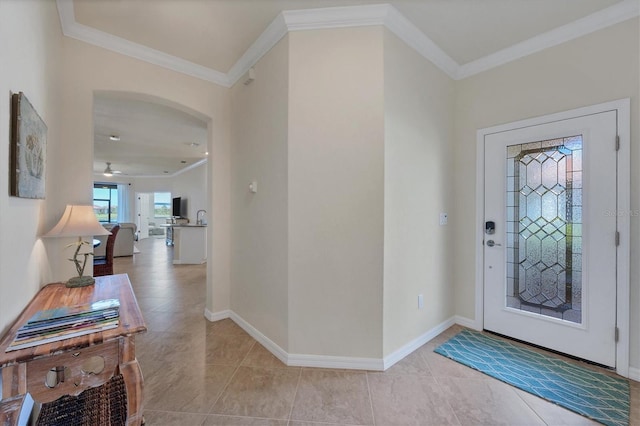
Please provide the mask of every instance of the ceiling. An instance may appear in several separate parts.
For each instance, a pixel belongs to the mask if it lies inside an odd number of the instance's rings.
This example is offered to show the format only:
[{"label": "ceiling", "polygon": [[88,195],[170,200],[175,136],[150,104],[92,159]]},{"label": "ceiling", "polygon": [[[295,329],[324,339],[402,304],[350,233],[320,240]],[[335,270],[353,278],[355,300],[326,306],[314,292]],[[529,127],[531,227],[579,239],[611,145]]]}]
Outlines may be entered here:
[{"label": "ceiling", "polygon": [[[117,94],[105,93],[96,93],[94,97],[94,174],[102,174],[110,161],[112,170],[118,175],[135,177],[146,176],[172,176],[203,163],[207,157],[207,124],[191,115],[176,109],[150,101],[137,99]],[[116,136],[120,140],[112,140],[110,136]]]},{"label": "ceiling", "polygon": [[[390,4],[381,21],[394,32],[421,38],[414,46],[431,46],[443,68],[455,79],[469,75],[469,69],[483,70],[497,57],[502,63],[543,48],[546,39],[568,40],[566,34],[574,30],[582,34],[597,29],[595,25],[612,24],[622,14],[638,14],[636,0],[296,0],[57,0],[64,34],[77,38],[150,61],[162,54],[164,64],[168,58],[174,60],[178,69],[188,69],[187,73],[230,87],[262,54],[253,52],[251,46],[267,34],[283,11],[305,10],[307,16],[328,16],[321,12],[307,9],[319,8]],[[130,175],[171,175],[205,158],[206,124],[182,112],[148,102],[103,95],[96,98],[95,119],[95,156],[94,171],[101,172],[110,160],[112,167]],[[299,15],[285,15],[286,31],[293,29],[288,20]],[[118,144],[107,140],[111,133],[122,137]],[[334,13],[353,16],[354,11],[342,9]]]},{"label": "ceiling", "polygon": [[109,0],[74,0],[75,21],[82,24],[221,72],[226,73],[281,11],[315,8],[388,3],[394,7],[459,64],[464,64],[579,19],[620,2],[620,0],[350,0]]}]

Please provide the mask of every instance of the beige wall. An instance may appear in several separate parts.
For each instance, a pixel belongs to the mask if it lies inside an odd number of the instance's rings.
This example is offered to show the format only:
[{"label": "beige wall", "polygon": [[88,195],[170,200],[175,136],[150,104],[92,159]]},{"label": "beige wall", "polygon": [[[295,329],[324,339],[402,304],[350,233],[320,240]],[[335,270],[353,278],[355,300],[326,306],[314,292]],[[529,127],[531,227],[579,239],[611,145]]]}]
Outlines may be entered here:
[{"label": "beige wall", "polygon": [[[384,49],[384,110],[385,114],[384,217],[384,355],[386,356],[455,315],[451,271],[453,254],[451,244],[455,221],[445,226],[439,226],[439,213],[449,212],[453,202],[452,166],[454,81],[391,33],[385,30]],[[424,309],[418,310],[418,294],[424,295]]]},{"label": "beige wall", "polygon": [[[150,97],[174,107],[183,109],[208,122],[210,160],[207,164],[209,175],[209,221],[208,236],[212,255],[207,265],[207,277],[208,283],[207,306],[210,311],[229,309],[229,158],[228,154],[230,141],[229,130],[230,105],[229,90],[191,77],[164,69],[65,37],[63,41],[62,63],[64,68],[59,84],[61,93],[56,104],[60,112],[61,143],[56,153],[62,166],[52,178],[56,188],[65,188],[54,193],[52,211],[45,218],[50,226],[62,212],[65,204],[71,201],[90,203],[92,198],[91,194],[93,146],[92,104],[94,91],[118,91],[135,93],[142,97]],[[66,274],[58,274],[55,279],[64,279]]]},{"label": "beige wall", "polygon": [[[640,146],[638,141],[639,91],[639,40],[638,19],[633,19],[461,81],[457,82],[456,111],[456,134],[454,174],[455,204],[451,222],[456,224],[454,234],[456,260],[454,274],[456,289],[456,311],[460,316],[474,319],[475,251],[475,231],[476,131],[482,128],[622,98],[631,98],[632,133],[631,160],[631,209],[636,212],[640,207]],[[640,253],[640,229],[638,216],[631,216],[631,366],[640,368],[640,264],[637,260]]]},{"label": "beige wall", "polygon": [[[231,201],[233,214],[232,221],[232,272],[231,309],[286,351],[288,344],[288,289],[287,268],[288,262],[287,223],[288,219],[287,208],[287,166],[288,60],[288,38],[284,37],[255,66],[256,80],[245,86],[242,80],[231,89],[232,99],[232,178]],[[249,182],[257,181],[258,193],[249,192]]]},{"label": "beige wall", "polygon": [[[93,140],[92,106],[94,90],[122,91],[155,97],[208,121],[209,149],[207,202],[209,247],[207,309],[213,313],[233,309],[289,353],[382,358],[454,314],[474,318],[476,131],[480,128],[624,97],[632,97],[632,210],[640,209],[638,122],[639,51],[637,18],[458,82],[452,82],[381,27],[292,32],[256,65],[257,80],[250,86],[238,85],[231,90],[61,36],[55,2],[0,1],[0,91],[6,98],[0,105],[0,163],[8,164],[9,91],[24,91],[48,125],[47,200],[16,199],[0,191],[0,332],[8,327],[41,284],[75,274],[62,240],[41,241],[38,237],[54,225],[68,203],[91,203]],[[640,265],[636,261],[640,247],[638,216],[632,219],[631,320],[631,365],[640,368]],[[449,210],[449,226],[438,227],[438,213]],[[250,196],[246,187],[250,179],[258,180],[259,192]],[[418,293],[424,293],[425,309],[416,310]],[[8,188],[7,173],[0,175],[0,187]],[[452,116],[454,120],[454,144],[449,146]],[[450,273],[453,277],[455,300],[452,308]],[[23,43],[13,43],[18,32]],[[231,212],[239,214],[232,224]]]},{"label": "beige wall", "polygon": [[[3,171],[0,175],[0,264],[0,335],[6,330],[49,276],[49,264],[44,245],[39,236],[48,231],[49,222],[43,220],[44,213],[57,195],[53,176],[61,164],[56,153],[60,145],[57,117],[60,93],[56,85],[60,64],[59,52],[61,35],[55,2],[5,2],[0,2],[0,121],[0,163]],[[10,94],[20,92],[24,93],[48,127],[46,177],[46,200],[38,200],[10,197],[8,193]]]},{"label": "beige wall", "polygon": [[290,53],[289,66],[289,288],[289,353],[306,354],[380,358],[382,354],[382,302],[384,150],[383,71],[383,27],[293,32],[289,34]]}]

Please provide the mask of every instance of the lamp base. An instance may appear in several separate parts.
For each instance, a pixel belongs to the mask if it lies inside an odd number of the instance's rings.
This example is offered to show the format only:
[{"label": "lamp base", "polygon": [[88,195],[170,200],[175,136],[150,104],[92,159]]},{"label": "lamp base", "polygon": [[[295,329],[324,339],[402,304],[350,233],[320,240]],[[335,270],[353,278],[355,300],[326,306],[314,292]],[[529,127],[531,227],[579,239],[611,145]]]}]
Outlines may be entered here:
[{"label": "lamp base", "polygon": [[80,277],[76,277],[70,278],[66,284],[66,287],[72,288],[77,287],[82,287],[92,285],[95,283],[95,279],[93,277],[89,276],[78,276]]}]

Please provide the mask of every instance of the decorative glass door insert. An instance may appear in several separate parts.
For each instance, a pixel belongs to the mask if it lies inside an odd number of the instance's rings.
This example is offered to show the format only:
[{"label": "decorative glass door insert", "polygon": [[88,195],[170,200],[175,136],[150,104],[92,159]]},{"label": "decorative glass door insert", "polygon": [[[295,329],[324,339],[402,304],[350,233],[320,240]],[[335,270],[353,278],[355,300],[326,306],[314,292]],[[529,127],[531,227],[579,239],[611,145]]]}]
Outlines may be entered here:
[{"label": "decorative glass door insert", "polygon": [[582,135],[564,138],[507,146],[507,286],[506,303],[508,307],[536,313],[577,323],[582,323],[582,270],[581,266],[582,236]]}]

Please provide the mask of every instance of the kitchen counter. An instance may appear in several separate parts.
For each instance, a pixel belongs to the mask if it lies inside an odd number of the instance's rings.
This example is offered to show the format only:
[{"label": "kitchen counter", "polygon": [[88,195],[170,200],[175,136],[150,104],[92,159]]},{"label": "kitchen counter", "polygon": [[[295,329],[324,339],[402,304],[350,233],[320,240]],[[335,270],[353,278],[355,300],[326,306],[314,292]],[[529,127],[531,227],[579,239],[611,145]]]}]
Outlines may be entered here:
[{"label": "kitchen counter", "polygon": [[206,225],[197,225],[186,224],[182,225],[171,225],[172,240],[174,248],[173,257],[173,264],[201,264],[206,262],[207,258],[206,235]]},{"label": "kitchen counter", "polygon": [[207,227],[207,224],[202,225],[196,224],[161,224],[158,226],[163,227]]}]

